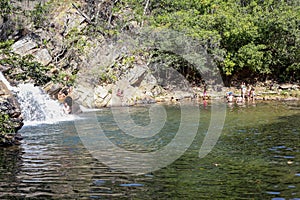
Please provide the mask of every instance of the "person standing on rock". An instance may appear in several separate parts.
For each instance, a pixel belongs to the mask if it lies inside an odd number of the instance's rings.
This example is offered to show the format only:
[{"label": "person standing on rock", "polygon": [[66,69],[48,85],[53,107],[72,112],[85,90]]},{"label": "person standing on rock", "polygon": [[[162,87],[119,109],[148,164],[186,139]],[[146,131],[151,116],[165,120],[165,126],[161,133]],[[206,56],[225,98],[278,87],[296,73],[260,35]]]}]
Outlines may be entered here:
[{"label": "person standing on rock", "polygon": [[250,94],[250,97],[254,103],[255,99],[255,90],[252,86]]},{"label": "person standing on rock", "polygon": [[229,103],[233,102],[234,98],[232,91],[231,93],[230,91],[227,95],[227,102]]},{"label": "person standing on rock", "polygon": [[250,100],[251,98],[252,91],[252,87],[249,83],[247,86],[247,99]]},{"label": "person standing on rock", "polygon": [[245,100],[246,91],[247,89],[245,83],[246,82],[242,82],[241,87],[241,95],[243,100]]},{"label": "person standing on rock", "polygon": [[203,97],[203,101],[204,100],[208,99],[207,94],[207,85],[208,84],[204,83]]}]

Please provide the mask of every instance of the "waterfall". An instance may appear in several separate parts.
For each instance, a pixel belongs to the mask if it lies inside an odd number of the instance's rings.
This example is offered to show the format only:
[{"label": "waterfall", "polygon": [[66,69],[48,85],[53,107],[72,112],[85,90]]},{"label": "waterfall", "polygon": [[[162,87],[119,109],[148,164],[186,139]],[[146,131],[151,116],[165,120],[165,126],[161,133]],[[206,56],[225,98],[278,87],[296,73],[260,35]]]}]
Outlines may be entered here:
[{"label": "waterfall", "polygon": [[25,123],[27,121],[32,121],[36,122],[40,121],[47,122],[54,122],[58,120],[62,120],[66,118],[67,116],[63,111],[63,107],[56,101],[50,98],[48,94],[46,94],[43,90],[38,87],[37,87],[32,84],[27,84],[20,84],[14,91],[16,92],[20,106],[22,111],[22,115],[24,119]]},{"label": "waterfall", "polygon": [[2,80],[9,90],[15,94],[20,105],[21,110],[25,125],[27,124],[42,123],[52,123],[60,121],[64,121],[71,118],[71,117],[63,112],[63,107],[58,101],[51,99],[47,93],[46,93],[40,88],[30,83],[20,84],[16,87],[11,86],[0,71],[0,80]]}]

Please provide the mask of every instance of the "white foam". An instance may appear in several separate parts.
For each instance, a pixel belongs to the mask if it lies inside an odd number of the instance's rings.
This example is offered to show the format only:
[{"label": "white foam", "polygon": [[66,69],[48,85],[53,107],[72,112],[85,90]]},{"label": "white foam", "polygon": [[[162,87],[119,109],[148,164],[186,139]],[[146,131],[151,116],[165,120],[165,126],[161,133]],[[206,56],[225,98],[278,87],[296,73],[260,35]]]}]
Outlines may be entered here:
[{"label": "white foam", "polygon": [[56,100],[49,98],[51,97],[40,88],[30,83],[20,84],[16,87],[11,86],[10,84],[0,71],[0,78],[10,91],[11,91],[17,95],[17,98],[20,105],[22,116],[24,120],[24,126],[30,125],[45,124],[50,124],[57,123],[63,121],[70,121],[75,120],[79,118],[78,116],[66,114],[63,110],[63,105]]}]

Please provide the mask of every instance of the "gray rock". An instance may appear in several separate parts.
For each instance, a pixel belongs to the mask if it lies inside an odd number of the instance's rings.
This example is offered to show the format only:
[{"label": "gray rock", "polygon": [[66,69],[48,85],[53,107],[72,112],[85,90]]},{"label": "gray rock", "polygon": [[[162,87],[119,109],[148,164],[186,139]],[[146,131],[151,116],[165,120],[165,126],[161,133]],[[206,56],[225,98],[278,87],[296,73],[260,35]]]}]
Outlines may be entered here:
[{"label": "gray rock", "polygon": [[95,97],[94,96],[94,90],[91,86],[87,85],[78,85],[78,86],[74,88],[73,93],[73,99],[81,105],[88,108],[93,108],[94,106]]},{"label": "gray rock", "polygon": [[129,71],[127,77],[127,79],[132,86],[136,87],[140,86],[141,83],[144,79],[147,74],[147,68],[143,66],[134,66],[134,68]]},{"label": "gray rock", "polygon": [[47,93],[53,98],[57,98],[57,95],[62,88],[62,85],[58,83],[57,83],[50,82],[46,84],[43,88],[43,90]]},{"label": "gray rock", "polygon": [[193,97],[193,93],[192,92],[182,91],[174,91],[173,94],[174,99],[179,100],[180,100],[187,98],[191,98]]},{"label": "gray rock", "polygon": [[85,18],[78,13],[77,12],[75,9],[71,9],[66,17],[65,26],[66,28],[64,34],[65,35],[69,34],[69,32],[75,28],[79,29],[77,30],[79,31],[83,29],[87,24],[82,22],[86,21],[85,20]]},{"label": "gray rock", "polygon": [[105,99],[105,98],[108,94],[109,90],[106,88],[102,86],[99,86],[95,88],[95,94],[96,98],[98,98]]},{"label": "gray rock", "polygon": [[27,55],[29,51],[37,47],[37,43],[34,40],[34,39],[28,36],[25,37],[19,40],[12,45],[12,48],[13,52],[14,52],[21,55],[22,56]]},{"label": "gray rock", "polygon": [[94,105],[96,108],[106,107],[110,107],[112,95],[110,94],[109,94],[103,99],[99,99],[99,98],[95,100]]},{"label": "gray rock", "polygon": [[294,90],[299,90],[300,86],[298,85],[293,85],[292,88]]},{"label": "gray rock", "polygon": [[32,54],[35,58],[36,61],[39,62],[44,65],[48,65],[52,60],[52,58],[50,54],[47,49],[40,49],[38,50],[33,52]]},{"label": "gray rock", "polygon": [[22,56],[26,55],[31,54],[34,56],[36,61],[39,62],[44,65],[48,65],[52,60],[52,58],[50,54],[47,49],[37,49],[38,45],[34,38],[31,37],[31,36],[27,36],[19,40],[12,45],[12,48],[13,52],[14,52],[21,55]]},{"label": "gray rock", "polygon": [[278,87],[283,90],[288,90],[292,88],[294,86],[291,84],[283,84]]}]

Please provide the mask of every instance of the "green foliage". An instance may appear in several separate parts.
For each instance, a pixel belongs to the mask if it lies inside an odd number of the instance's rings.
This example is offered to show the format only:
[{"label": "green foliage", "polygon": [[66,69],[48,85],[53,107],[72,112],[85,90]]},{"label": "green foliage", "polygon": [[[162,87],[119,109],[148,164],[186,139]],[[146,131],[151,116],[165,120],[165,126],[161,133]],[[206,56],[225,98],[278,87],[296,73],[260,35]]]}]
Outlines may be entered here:
[{"label": "green foliage", "polygon": [[[100,33],[106,37],[114,36],[125,30],[130,29],[130,24],[149,26],[162,29],[166,28],[182,32],[198,41],[214,59],[225,78],[239,77],[246,72],[251,76],[261,78],[269,77],[283,81],[296,81],[300,79],[300,6],[298,1],[262,0],[152,0],[122,0],[116,1],[110,0],[99,2],[86,0],[88,10],[87,14],[91,19],[90,27],[85,32],[75,29],[70,31],[66,37],[65,45],[69,52],[76,52],[69,55],[85,54],[85,47],[90,45],[84,35],[95,36]],[[34,10],[30,11],[30,16],[36,27],[43,27],[50,5],[38,3]],[[176,56],[164,52],[160,54],[167,64],[183,72],[187,71],[192,73],[192,67]],[[6,16],[12,13],[14,9],[9,0],[0,0],[0,13],[2,17]],[[45,73],[44,68],[25,60],[22,64],[32,74]],[[113,71],[106,71],[104,69],[100,72],[103,82],[111,82],[115,80]],[[123,59],[124,65],[130,65],[131,59],[128,57]],[[18,61],[19,57],[5,61],[11,64]],[[63,73],[54,78],[58,80],[64,79]],[[40,70],[32,70],[38,68]]]},{"label": "green foliage", "polygon": [[33,61],[33,57],[31,55],[27,55],[22,57],[16,56],[11,57],[4,61],[8,64],[10,64],[14,66],[18,66],[19,70],[21,70],[20,72],[16,73],[13,72],[14,68],[11,68],[7,74],[15,80],[19,81],[23,81],[32,79],[37,85],[43,85],[50,81],[51,79],[47,74],[48,70],[49,72],[49,67],[43,65],[35,61]]},{"label": "green foliage", "polygon": [[269,58],[266,56],[264,51],[266,47],[265,45],[256,45],[252,43],[250,43],[246,45],[241,47],[238,51],[236,55],[237,65],[241,68],[247,68],[254,72],[257,72],[261,74],[267,74],[271,73],[271,72],[268,65],[266,65],[265,59]]},{"label": "green foliage", "polygon": [[184,32],[202,42],[203,44],[216,60],[224,76],[238,76],[241,71],[246,70],[261,77],[270,76],[278,79],[279,76],[287,78],[293,76],[294,80],[300,79],[295,72],[299,72],[300,50],[300,9],[299,4],[288,1],[266,0],[267,1],[254,0],[240,1],[230,0],[226,1],[216,0],[166,0],[162,1],[152,1],[150,8],[152,15],[150,19],[152,26],[169,28]]},{"label": "green foliage", "polygon": [[9,115],[4,113],[0,113],[0,135],[5,135],[5,134],[14,132],[15,130],[8,125],[11,123]]},{"label": "green foliage", "polygon": [[237,65],[236,64],[232,59],[232,54],[230,53],[228,53],[223,63],[221,64],[223,64],[223,68],[222,69],[226,76],[227,75],[232,75],[232,73],[233,73],[235,69],[233,68]]},{"label": "green foliage", "polygon": [[11,50],[11,46],[14,42],[14,40],[7,40],[3,41],[0,41],[0,54],[5,55],[6,55],[10,54]]},{"label": "green foliage", "polygon": [[201,75],[198,69],[190,63],[188,62],[180,56],[175,54],[171,52],[158,51],[154,50],[156,51],[151,51],[151,59],[150,64],[160,64],[160,67],[169,68],[175,69],[176,70],[186,78],[190,83],[199,84],[201,83],[202,79]]},{"label": "green foliage", "polygon": [[133,64],[135,60],[135,56],[126,56],[128,57],[124,57],[122,60],[122,65],[124,65],[128,68],[129,67]]},{"label": "green foliage", "polygon": [[11,14],[14,8],[10,1],[11,0],[0,0],[0,15],[3,19],[4,18]]},{"label": "green foliage", "polygon": [[117,76],[110,71],[107,73],[101,73],[100,76],[100,82],[107,83],[113,83],[117,81]]},{"label": "green foliage", "polygon": [[43,4],[40,2],[36,4],[33,10],[30,11],[30,17],[36,28],[40,28],[44,26],[46,24],[47,18],[47,13],[49,12],[47,4]]},{"label": "green foliage", "polygon": [[14,41],[12,40],[6,40],[8,41],[0,42],[0,53],[5,57],[0,60],[0,65],[5,65],[10,66],[10,69],[6,72],[5,72],[8,76],[14,80],[20,81],[31,80],[29,79],[34,80],[35,84],[42,85],[46,83],[51,80],[51,79],[47,73],[49,71],[49,67],[43,65],[33,60],[33,56],[31,55],[21,56],[11,52],[11,45],[12,45]]},{"label": "green foliage", "polygon": [[76,79],[76,75],[77,71],[76,74],[74,71],[74,74],[70,74],[63,71],[62,71],[55,76],[52,76],[52,81],[55,83],[64,83],[64,85],[73,85]]}]

